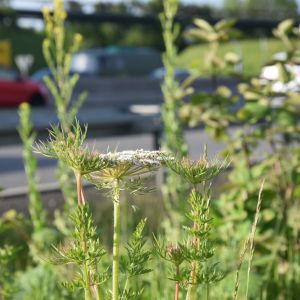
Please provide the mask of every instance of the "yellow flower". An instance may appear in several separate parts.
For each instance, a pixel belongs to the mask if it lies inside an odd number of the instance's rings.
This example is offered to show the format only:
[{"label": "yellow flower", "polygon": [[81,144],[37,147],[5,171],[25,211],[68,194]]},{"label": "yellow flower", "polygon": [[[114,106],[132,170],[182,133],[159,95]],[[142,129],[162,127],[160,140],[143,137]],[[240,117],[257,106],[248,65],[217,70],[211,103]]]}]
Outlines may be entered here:
[{"label": "yellow flower", "polygon": [[74,35],[74,39],[75,43],[79,44],[82,42],[82,38],[83,39],[81,34],[77,33]]},{"label": "yellow flower", "polygon": [[45,6],[44,8],[43,6],[42,12],[45,19],[48,19],[50,15],[50,13],[49,8]]},{"label": "yellow flower", "polygon": [[20,104],[19,107],[21,110],[28,110],[30,106],[29,103],[25,102],[24,102]]}]

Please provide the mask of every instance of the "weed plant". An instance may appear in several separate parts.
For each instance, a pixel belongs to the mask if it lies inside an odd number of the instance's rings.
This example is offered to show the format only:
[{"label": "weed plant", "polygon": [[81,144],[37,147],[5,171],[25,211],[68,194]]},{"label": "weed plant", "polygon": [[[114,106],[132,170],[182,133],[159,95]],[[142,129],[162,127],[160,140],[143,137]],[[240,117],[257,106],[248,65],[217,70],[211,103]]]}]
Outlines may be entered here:
[{"label": "weed plant", "polygon": [[[64,188],[63,192],[70,200],[64,210],[66,231],[47,215],[43,206],[36,179],[36,160],[31,150],[34,141],[29,106],[23,105],[20,109],[21,121],[19,131],[24,144],[24,159],[29,189],[29,219],[13,211],[5,212],[0,221],[0,299],[88,299],[188,299],[297,299],[299,294],[299,198],[299,150],[296,142],[299,138],[298,117],[299,100],[298,94],[289,89],[280,92],[276,91],[276,83],[254,79],[241,85],[240,90],[245,100],[242,106],[235,112],[229,110],[227,104],[234,103],[229,91],[220,86],[214,95],[202,94],[199,101],[193,102],[193,108],[199,108],[202,115],[193,114],[193,110],[186,110],[185,119],[179,119],[183,106],[183,99],[192,94],[191,84],[198,75],[194,73],[182,84],[175,80],[177,53],[175,42],[178,31],[174,25],[174,18],[177,11],[177,0],[166,0],[162,20],[166,50],[164,57],[166,76],[162,87],[165,99],[162,115],[165,127],[164,151],[146,151],[142,150],[106,153],[89,148],[85,140],[88,128],[80,126],[75,117],[83,98],[72,104],[72,92],[79,76],[69,74],[71,56],[78,48],[81,37],[76,35],[70,49],[64,44],[68,39],[64,27],[66,17],[62,1],[55,1],[54,12],[45,11],[47,37],[43,48],[53,76],[45,80],[54,96],[60,124],[50,130],[49,140],[35,145],[35,151],[60,161],[60,181]],[[167,182],[169,199],[165,207],[165,221],[158,225],[154,238],[147,229],[148,222],[143,216],[138,221],[133,213],[125,212],[120,204],[125,202],[124,192],[139,195],[144,202],[151,190],[144,180],[163,167],[173,179]],[[231,160],[228,182],[222,187],[220,195],[213,196],[213,178],[228,166],[228,159],[209,159],[205,149],[202,157],[195,161],[189,159],[183,137],[183,124],[186,119],[195,124],[203,123],[216,138],[222,136],[227,145],[226,154]],[[286,59],[275,60],[284,89],[293,75],[288,69],[299,60],[295,39],[299,36],[299,30],[290,19],[279,25],[274,33],[286,47]],[[113,236],[110,240],[102,227],[94,221],[96,212],[86,196],[84,182],[88,182],[96,189],[105,190],[112,203],[108,225],[113,228]],[[232,22],[223,21],[213,26],[198,19],[192,35],[215,34],[232,29]],[[266,157],[255,159],[255,151],[262,140],[268,143],[270,151]],[[228,131],[231,122],[242,122],[241,129],[232,136]],[[125,217],[134,219],[135,228],[120,228]],[[103,240],[111,241],[106,245]]]},{"label": "weed plant", "polygon": [[[299,232],[296,220],[298,215],[298,196],[297,192],[299,159],[298,152],[299,131],[298,120],[299,114],[297,84],[295,80],[295,75],[291,70],[299,60],[297,45],[299,31],[292,20],[286,20],[278,25],[274,32],[275,37],[281,40],[286,49],[285,53],[282,58],[274,57],[272,62],[279,78],[270,81],[258,77],[239,84],[239,91],[244,100],[236,111],[230,108],[230,103],[235,103],[228,92],[224,94],[224,98],[211,95],[201,97],[196,94],[191,100],[182,116],[192,125],[203,124],[211,135],[216,138],[220,137],[219,132],[227,145],[225,153],[232,158],[232,168],[229,172],[228,177],[229,182],[224,186],[215,207],[215,218],[219,220],[218,237],[220,245],[226,245],[222,251],[223,258],[227,260],[228,270],[234,265],[230,248],[235,249],[244,239],[255,213],[255,203],[262,180],[266,177],[265,188],[263,194],[264,201],[261,208],[262,222],[257,238],[256,257],[253,262],[254,273],[250,281],[250,290],[248,280],[241,280],[248,298],[271,299],[296,299],[298,292],[297,267],[299,263],[297,252],[298,245],[297,238]],[[233,123],[240,123],[240,127],[234,134],[230,133],[229,126]],[[261,144],[270,149],[264,156],[260,151]],[[218,121],[214,123],[214,116],[218,116]],[[213,108],[215,113],[210,113]],[[243,270],[246,277],[247,271]]]},{"label": "weed plant", "polygon": [[[43,13],[45,24],[45,32],[46,36],[43,42],[43,54],[52,76],[45,76],[44,81],[50,92],[54,101],[58,120],[65,131],[69,131],[72,124],[80,108],[86,99],[87,93],[83,92],[74,100],[74,90],[79,79],[79,74],[71,74],[71,69],[72,57],[79,50],[83,37],[79,34],[70,35],[66,29],[66,19],[67,15],[64,9],[64,2],[61,0],[55,0],[53,3],[53,9],[52,13],[47,7],[44,8]],[[68,207],[73,207],[76,197],[74,190],[74,185],[71,173],[65,172],[65,166],[62,161],[58,163],[57,177]]]},{"label": "weed plant", "polygon": [[[175,17],[178,9],[179,0],[168,0],[163,2],[164,11],[160,15],[163,33],[163,38],[165,46],[165,51],[162,58],[165,70],[165,76],[161,87],[164,99],[164,103],[162,106],[162,117],[164,132],[161,141],[163,151],[177,153],[178,156],[183,157],[187,156],[188,151],[184,136],[183,127],[183,123],[178,116],[182,102],[184,97],[191,93],[191,88],[180,83],[176,78],[176,70],[178,63],[178,51],[175,44],[179,33],[179,25],[174,22]],[[166,224],[166,228],[171,227],[178,227],[179,216],[175,214],[176,210],[170,208],[174,205],[180,207],[183,199],[187,191],[187,187],[184,181],[180,180],[180,178],[173,175],[171,172],[167,171],[166,181],[163,188],[164,194],[164,200],[165,210],[169,212],[170,217]]]}]

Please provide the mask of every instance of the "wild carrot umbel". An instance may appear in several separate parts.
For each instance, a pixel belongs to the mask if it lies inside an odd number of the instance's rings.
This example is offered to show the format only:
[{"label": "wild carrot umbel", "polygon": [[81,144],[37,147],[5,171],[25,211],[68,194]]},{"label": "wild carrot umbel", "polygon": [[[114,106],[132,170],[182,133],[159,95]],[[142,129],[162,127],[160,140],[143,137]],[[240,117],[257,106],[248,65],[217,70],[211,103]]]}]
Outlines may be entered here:
[{"label": "wild carrot umbel", "polygon": [[[59,159],[73,171],[77,179],[78,213],[77,217],[72,217],[73,223],[81,217],[86,216],[89,224],[91,220],[87,212],[87,206],[82,187],[82,176],[100,189],[105,188],[110,190],[113,202],[114,209],[113,218],[113,252],[112,275],[112,296],[113,300],[119,300],[120,246],[120,221],[121,217],[120,208],[120,191],[124,189],[130,190],[134,193],[146,192],[150,190],[143,186],[142,180],[139,176],[144,176],[158,169],[165,160],[167,156],[159,151],[146,151],[142,150],[118,152],[103,154],[91,151],[83,144],[86,136],[86,127],[83,131],[76,120],[71,132],[66,132],[62,129],[55,127],[50,131],[50,137],[47,143],[42,142],[36,146],[36,151],[50,157]],[[90,265],[85,260],[83,266],[83,285],[88,300],[91,294],[91,288],[93,281],[93,272]],[[84,251],[89,251],[89,241],[85,239],[88,235],[85,227],[77,229],[83,230],[83,234],[77,235],[75,239],[79,239],[79,244],[74,246],[84,246]],[[142,251],[142,245],[139,249],[141,257],[150,257]],[[86,224],[81,218],[81,222],[75,223],[79,226],[81,223]],[[58,252],[61,255],[67,255],[63,252]],[[128,293],[125,287],[124,292]]]},{"label": "wild carrot umbel", "polygon": [[[120,220],[121,216],[120,211],[120,190],[125,188],[134,192],[138,192],[147,191],[147,189],[143,188],[140,178],[141,175],[145,175],[158,169],[163,161],[164,155],[159,151],[149,151],[137,150],[135,151],[127,151],[103,154],[99,154],[104,160],[108,160],[112,163],[112,167],[90,173],[87,177],[90,181],[100,188],[107,188],[111,190],[112,199],[113,201],[114,210],[113,217],[114,215],[113,227],[114,231],[113,238],[113,263],[112,286],[112,296],[113,300],[119,300],[119,275],[120,253]],[[135,185],[137,181],[139,184]]]}]

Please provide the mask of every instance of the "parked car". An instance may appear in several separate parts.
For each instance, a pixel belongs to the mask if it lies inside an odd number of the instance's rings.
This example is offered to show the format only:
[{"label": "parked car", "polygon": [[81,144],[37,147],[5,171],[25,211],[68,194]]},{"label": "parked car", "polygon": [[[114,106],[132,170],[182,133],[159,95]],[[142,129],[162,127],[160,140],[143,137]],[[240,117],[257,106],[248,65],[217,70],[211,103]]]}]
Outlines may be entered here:
[{"label": "parked car", "polygon": [[272,87],[273,91],[278,93],[293,92],[300,92],[300,64],[295,64],[291,65],[285,64],[286,71],[290,74],[292,79],[288,82],[284,83],[279,80],[280,76],[280,69],[276,62],[285,62],[287,58],[286,53],[280,52],[274,55],[272,61],[263,67],[261,71],[260,78],[263,82],[272,82]]},{"label": "parked car", "polygon": [[[164,67],[159,68],[155,69],[147,76],[151,79],[162,81],[164,78],[166,74],[166,71]],[[189,77],[191,75],[190,72],[184,69],[180,68],[176,68],[175,71],[175,76],[176,80],[182,81]]]},{"label": "parked car", "polygon": [[154,70],[162,66],[162,63],[160,53],[154,49],[142,47],[108,47],[104,48],[96,48],[87,50],[74,55],[71,66],[71,73],[79,73],[80,75],[93,76],[146,76]]},{"label": "parked car", "polygon": [[18,105],[23,102],[27,102],[34,106],[42,106],[46,104],[48,99],[47,95],[47,91],[43,85],[28,79],[23,78],[17,70],[10,68],[4,67],[0,67],[0,107],[13,107]]},{"label": "parked car", "polygon": [[32,81],[39,82],[44,82],[44,79],[43,78],[47,76],[51,78],[53,78],[53,76],[51,70],[48,68],[44,68],[37,70],[35,73],[34,72],[30,78]]}]

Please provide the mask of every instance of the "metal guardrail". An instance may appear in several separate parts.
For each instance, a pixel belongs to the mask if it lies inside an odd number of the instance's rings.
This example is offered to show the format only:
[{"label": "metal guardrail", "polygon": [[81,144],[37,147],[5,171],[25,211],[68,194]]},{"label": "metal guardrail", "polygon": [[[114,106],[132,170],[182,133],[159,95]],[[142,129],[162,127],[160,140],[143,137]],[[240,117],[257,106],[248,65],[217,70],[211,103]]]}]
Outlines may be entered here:
[{"label": "metal guardrail", "polygon": [[[115,109],[103,109],[95,107],[86,108],[81,110],[78,116],[79,121],[83,124],[87,123],[89,127],[88,130],[88,138],[97,137],[117,136],[143,134],[150,134],[153,138],[153,149],[159,149],[160,141],[162,130],[159,105],[134,105],[126,111]],[[6,145],[17,144],[21,143],[16,127],[18,123],[18,114],[16,110],[0,110],[0,146]],[[38,135],[38,139],[46,139],[48,135],[47,128],[49,128],[49,123],[55,124],[58,123],[54,109],[50,110],[47,108],[38,108],[32,110],[32,117],[34,128]],[[15,203],[13,206],[17,207],[22,199],[27,198],[27,194],[28,190],[26,186],[20,186],[22,187],[0,191],[0,212],[6,207],[8,202]],[[57,183],[47,183],[38,185],[40,192],[51,198],[51,195],[60,195],[60,190]]]},{"label": "metal guardrail", "polygon": [[[117,136],[148,133],[153,135],[154,139],[154,148],[158,148],[161,129],[161,121],[158,105],[134,105],[135,109],[140,108],[138,111],[131,111],[130,106],[128,110],[120,109],[105,109],[98,107],[92,107],[82,108],[78,115],[78,120],[83,124],[88,124],[88,136],[91,137]],[[20,140],[17,128],[19,122],[19,118],[17,110],[0,110],[0,145],[19,144]],[[32,121],[34,125],[34,129],[37,133],[39,139],[45,139],[48,135],[49,124],[57,125],[58,121],[56,115],[55,110],[46,107],[44,108],[34,108],[32,111]],[[156,112],[149,113],[149,108],[156,108]]]}]

